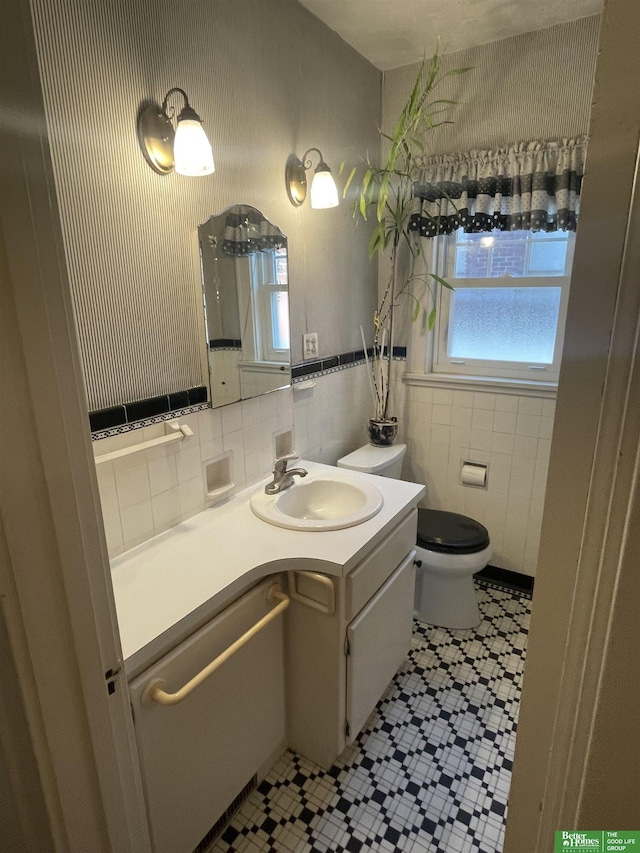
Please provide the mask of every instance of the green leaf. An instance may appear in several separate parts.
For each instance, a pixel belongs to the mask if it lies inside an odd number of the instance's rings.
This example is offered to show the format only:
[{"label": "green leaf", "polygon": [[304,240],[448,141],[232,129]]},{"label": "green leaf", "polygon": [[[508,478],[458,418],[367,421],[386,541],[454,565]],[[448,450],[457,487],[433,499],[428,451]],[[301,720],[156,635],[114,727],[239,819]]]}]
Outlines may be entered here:
[{"label": "green leaf", "polygon": [[436,311],[435,306],[431,311],[428,316],[427,323],[427,330],[432,331],[434,327],[436,318]]},{"label": "green leaf", "polygon": [[354,166],[351,171],[349,175],[343,190],[343,198],[346,198],[347,192],[355,174],[356,174],[357,168],[358,167]]},{"label": "green leaf", "polygon": [[346,161],[343,161],[340,163],[338,175],[339,174],[341,176],[346,164]]},{"label": "green leaf", "polygon": [[420,303],[416,298],[415,300],[415,304],[412,317],[412,322],[415,322],[418,318],[420,311]]},{"label": "green leaf", "polygon": [[463,67],[456,69],[451,70],[447,72],[442,76],[446,77],[449,76],[460,75],[466,73],[474,68],[472,65],[468,67]]},{"label": "green leaf", "polygon": [[456,290],[448,282],[439,276],[433,273],[428,273],[428,275],[436,281],[442,286],[452,291]]},{"label": "green leaf", "polygon": [[366,199],[363,193],[361,193],[359,201],[359,210],[362,217],[366,222],[367,217],[366,212]]},{"label": "green leaf", "polygon": [[369,261],[375,254],[375,253],[380,251],[384,244],[384,222],[378,222],[378,223],[371,233],[371,237],[369,241]]}]

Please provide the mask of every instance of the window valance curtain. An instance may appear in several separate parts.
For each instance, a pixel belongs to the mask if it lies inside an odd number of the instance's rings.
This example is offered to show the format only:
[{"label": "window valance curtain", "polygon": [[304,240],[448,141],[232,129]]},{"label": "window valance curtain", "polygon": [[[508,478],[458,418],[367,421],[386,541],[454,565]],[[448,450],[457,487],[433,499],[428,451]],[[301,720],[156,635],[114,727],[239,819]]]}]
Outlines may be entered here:
[{"label": "window valance curtain", "polygon": [[266,220],[256,209],[248,206],[238,205],[227,214],[222,249],[226,255],[237,256],[245,256],[255,253],[284,247],[286,243],[286,238],[279,229]]},{"label": "window valance curtain", "polygon": [[520,143],[506,148],[453,155],[441,155],[423,159],[414,187],[414,207],[408,230],[427,238],[450,233],[461,227],[468,233],[496,230],[575,231],[586,150],[587,137],[547,142]]}]

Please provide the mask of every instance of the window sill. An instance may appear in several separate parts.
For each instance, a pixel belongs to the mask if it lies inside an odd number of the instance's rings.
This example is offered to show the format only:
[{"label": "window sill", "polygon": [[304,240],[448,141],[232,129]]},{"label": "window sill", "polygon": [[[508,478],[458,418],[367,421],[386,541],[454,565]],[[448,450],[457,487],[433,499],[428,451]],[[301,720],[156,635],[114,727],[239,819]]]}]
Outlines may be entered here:
[{"label": "window sill", "polygon": [[485,392],[508,394],[555,399],[557,394],[557,383],[478,376],[434,373],[423,374],[406,372],[402,375],[402,379],[405,384],[411,385],[437,387],[446,389],[471,390]]}]

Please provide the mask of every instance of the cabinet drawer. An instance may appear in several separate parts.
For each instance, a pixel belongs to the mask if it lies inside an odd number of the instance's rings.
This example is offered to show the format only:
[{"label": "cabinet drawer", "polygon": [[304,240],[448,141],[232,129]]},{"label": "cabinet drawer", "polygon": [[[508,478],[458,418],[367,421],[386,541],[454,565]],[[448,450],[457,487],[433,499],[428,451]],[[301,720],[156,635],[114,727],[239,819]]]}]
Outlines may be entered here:
[{"label": "cabinet drawer", "polygon": [[138,751],[153,842],[154,853],[190,853],[251,778],[285,741],[285,726],[282,617],[275,618],[179,704],[167,706],[155,703],[143,704],[143,693],[150,680],[160,678],[165,681],[169,692],[176,691],[274,607],[266,598],[274,578],[252,589],[131,683],[130,690]]},{"label": "cabinet drawer", "polygon": [[416,542],[417,528],[417,510],[413,509],[410,513],[386,539],[381,542],[368,557],[346,577],[346,619],[350,619],[358,613],[414,547]]}]

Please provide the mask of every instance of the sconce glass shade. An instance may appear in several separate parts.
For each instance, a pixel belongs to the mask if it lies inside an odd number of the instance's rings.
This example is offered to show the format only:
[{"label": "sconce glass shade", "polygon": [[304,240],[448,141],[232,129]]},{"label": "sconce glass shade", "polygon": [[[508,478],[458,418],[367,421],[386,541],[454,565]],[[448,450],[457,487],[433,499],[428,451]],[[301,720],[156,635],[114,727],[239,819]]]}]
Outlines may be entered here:
[{"label": "sconce glass shade", "polygon": [[321,162],[315,171],[310,190],[310,203],[312,208],[317,209],[325,209],[338,206],[339,201],[337,188],[331,172],[326,164]]},{"label": "sconce glass shade", "polygon": [[180,118],[176,129],[173,149],[175,168],[176,173],[188,176],[200,176],[213,173],[215,169],[211,146],[200,121],[195,119],[184,119]]}]

